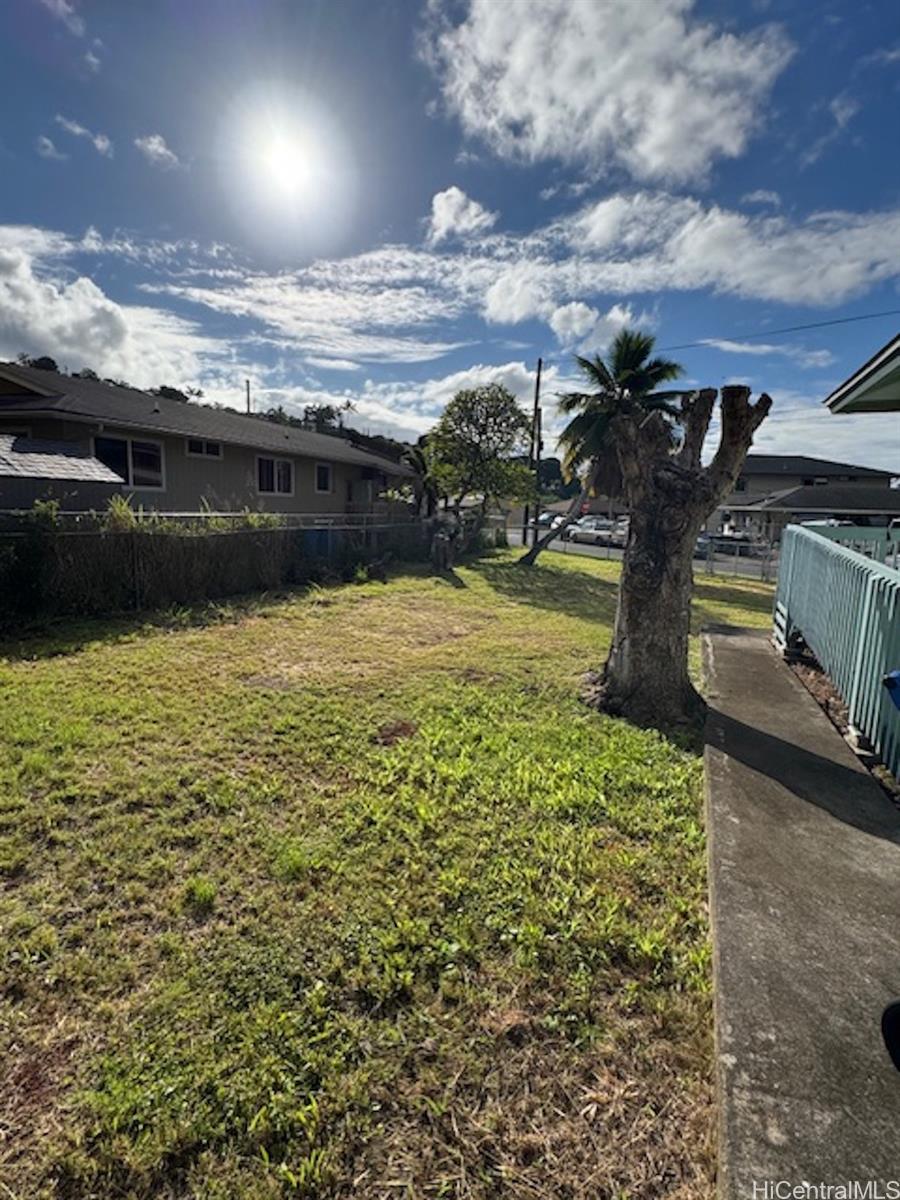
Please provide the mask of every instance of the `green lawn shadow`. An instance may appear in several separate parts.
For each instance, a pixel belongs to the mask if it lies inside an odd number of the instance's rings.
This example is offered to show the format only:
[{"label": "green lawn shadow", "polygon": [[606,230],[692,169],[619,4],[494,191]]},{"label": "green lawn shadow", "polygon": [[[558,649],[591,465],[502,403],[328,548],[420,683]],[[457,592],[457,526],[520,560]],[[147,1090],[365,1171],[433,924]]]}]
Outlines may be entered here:
[{"label": "green lawn shadow", "polygon": [[467,564],[470,570],[476,571],[495,592],[514,602],[530,605],[582,619],[609,625],[614,620],[618,581],[600,578],[595,574],[578,569],[557,567],[546,559],[531,567],[522,567],[513,562],[484,558]]}]

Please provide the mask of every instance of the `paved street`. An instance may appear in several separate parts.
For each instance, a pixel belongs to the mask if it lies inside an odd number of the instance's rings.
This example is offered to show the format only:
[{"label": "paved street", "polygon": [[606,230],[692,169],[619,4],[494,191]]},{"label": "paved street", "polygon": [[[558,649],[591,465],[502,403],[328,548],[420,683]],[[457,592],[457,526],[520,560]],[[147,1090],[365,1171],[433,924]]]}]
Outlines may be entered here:
[{"label": "paved street", "polygon": [[[737,576],[774,582],[777,575],[777,556],[767,560],[758,558],[744,558],[734,555],[715,554],[709,562],[697,559],[695,565],[695,573],[707,573],[719,576]],[[551,549],[569,554],[578,554],[593,557],[621,561],[623,554],[622,549],[606,546],[594,546],[571,542],[557,538],[551,544]],[[508,533],[509,544],[513,546],[522,545],[521,528],[509,528]]]}]

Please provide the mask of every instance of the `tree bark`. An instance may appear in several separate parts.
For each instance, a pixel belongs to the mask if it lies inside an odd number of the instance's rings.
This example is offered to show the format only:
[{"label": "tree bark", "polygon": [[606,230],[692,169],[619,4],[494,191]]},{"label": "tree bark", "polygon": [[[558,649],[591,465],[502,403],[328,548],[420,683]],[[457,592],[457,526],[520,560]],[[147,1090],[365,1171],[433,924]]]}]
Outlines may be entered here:
[{"label": "tree bark", "polygon": [[612,714],[625,716],[637,723],[667,727],[695,719],[702,709],[702,702],[688,675],[688,658],[693,580],[693,549],[706,514],[698,504],[675,512],[663,509],[652,491],[633,508],[620,583],[612,644],[602,674],[589,676],[587,699]]},{"label": "tree bark", "polygon": [[572,523],[578,516],[584,504],[589,498],[594,486],[597,470],[592,468],[580,493],[574,498],[561,523],[555,527],[551,527],[518,561],[518,566],[532,566],[540,553]]},{"label": "tree bark", "polygon": [[701,391],[683,403],[684,438],[679,452],[672,454],[670,432],[659,415],[638,420],[634,414],[618,419],[613,434],[632,520],[622,570],[612,644],[602,672],[589,674],[586,699],[595,706],[638,723],[665,728],[698,720],[705,706],[688,675],[688,658],[693,580],[693,551],[698,534],[720,500],[734,485],[756,430],[768,412],[772,401],[766,394],[751,405],[749,387],[722,388],[722,429],[719,447],[711,464],[704,469],[700,463],[701,447],[710,422],[716,395],[712,388]]}]

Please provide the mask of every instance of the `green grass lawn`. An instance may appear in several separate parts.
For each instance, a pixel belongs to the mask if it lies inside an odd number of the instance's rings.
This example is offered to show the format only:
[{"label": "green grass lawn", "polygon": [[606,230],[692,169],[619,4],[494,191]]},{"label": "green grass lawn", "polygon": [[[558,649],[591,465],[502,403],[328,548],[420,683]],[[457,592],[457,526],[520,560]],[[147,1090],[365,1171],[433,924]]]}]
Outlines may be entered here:
[{"label": "green grass lawn", "polygon": [[[580,673],[602,663],[614,608],[617,564],[551,554],[530,574],[503,553],[460,569],[452,581],[420,573],[236,607],[201,625],[183,613],[140,626],[124,621],[70,623],[0,648],[0,950],[0,1194],[25,1197],[506,1197],[707,1196],[712,1189],[711,1015],[700,760],[695,749],[591,712],[577,701]],[[696,622],[767,623],[772,591],[760,583],[704,580],[697,585]]]}]

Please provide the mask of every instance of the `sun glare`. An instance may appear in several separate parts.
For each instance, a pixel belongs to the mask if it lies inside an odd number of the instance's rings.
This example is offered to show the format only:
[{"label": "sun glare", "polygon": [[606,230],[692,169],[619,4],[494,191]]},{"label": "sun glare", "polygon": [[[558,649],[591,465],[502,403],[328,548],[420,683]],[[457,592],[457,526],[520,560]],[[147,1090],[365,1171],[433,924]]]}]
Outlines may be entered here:
[{"label": "sun glare", "polygon": [[278,133],[271,136],[264,145],[261,155],[261,165],[268,180],[285,199],[301,199],[308,195],[312,187],[316,173],[314,155],[308,143],[296,133]]},{"label": "sun glare", "polygon": [[224,196],[254,245],[278,249],[281,254],[289,245],[298,255],[321,250],[343,234],[354,208],[356,192],[356,168],[343,131],[331,110],[302,90],[274,81],[264,86],[250,86],[238,92],[223,107],[221,129],[217,152]]}]

